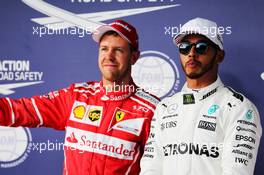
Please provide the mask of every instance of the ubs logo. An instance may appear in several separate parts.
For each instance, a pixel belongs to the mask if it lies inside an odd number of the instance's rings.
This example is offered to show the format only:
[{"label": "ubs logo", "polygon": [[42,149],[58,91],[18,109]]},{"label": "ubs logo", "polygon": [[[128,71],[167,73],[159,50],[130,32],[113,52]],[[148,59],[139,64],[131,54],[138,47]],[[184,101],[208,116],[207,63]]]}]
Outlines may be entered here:
[{"label": "ubs logo", "polygon": [[170,128],[175,128],[177,125],[177,121],[171,121],[169,122],[161,123],[161,130],[167,129]]}]

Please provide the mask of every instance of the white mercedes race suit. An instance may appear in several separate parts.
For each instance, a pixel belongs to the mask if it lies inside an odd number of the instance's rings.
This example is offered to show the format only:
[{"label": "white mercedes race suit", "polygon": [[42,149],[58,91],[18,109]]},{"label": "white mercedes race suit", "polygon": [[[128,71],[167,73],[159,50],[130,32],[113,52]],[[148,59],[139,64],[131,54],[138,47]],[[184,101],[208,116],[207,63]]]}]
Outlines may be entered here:
[{"label": "white mercedes race suit", "polygon": [[242,95],[235,92],[231,89],[224,86],[219,77],[217,81],[207,87],[197,90],[189,89],[185,83],[182,91],[161,101],[156,110],[152,121],[151,132],[145,148],[144,156],[141,160],[141,175],[253,175],[255,164],[262,131],[259,114],[254,104]]}]

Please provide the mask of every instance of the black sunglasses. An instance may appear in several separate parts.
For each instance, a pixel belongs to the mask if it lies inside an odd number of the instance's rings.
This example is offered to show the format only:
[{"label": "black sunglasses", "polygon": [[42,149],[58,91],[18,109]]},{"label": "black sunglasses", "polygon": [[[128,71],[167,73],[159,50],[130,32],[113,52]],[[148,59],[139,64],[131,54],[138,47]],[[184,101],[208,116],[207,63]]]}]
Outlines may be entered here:
[{"label": "black sunglasses", "polygon": [[193,46],[195,46],[195,52],[200,55],[202,55],[206,53],[208,51],[209,45],[213,45],[208,42],[204,41],[199,41],[195,43],[183,42],[179,43],[178,45],[179,51],[180,53],[185,55],[189,54],[189,53]]}]

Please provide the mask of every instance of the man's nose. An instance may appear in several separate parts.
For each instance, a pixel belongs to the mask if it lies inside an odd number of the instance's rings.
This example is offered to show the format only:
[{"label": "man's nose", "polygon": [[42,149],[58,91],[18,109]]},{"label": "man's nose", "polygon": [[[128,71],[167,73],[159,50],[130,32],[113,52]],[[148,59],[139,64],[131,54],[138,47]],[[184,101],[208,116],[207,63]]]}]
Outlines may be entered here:
[{"label": "man's nose", "polygon": [[110,60],[114,60],[115,58],[114,50],[113,49],[109,49],[107,53],[106,54],[106,58]]},{"label": "man's nose", "polygon": [[190,52],[188,53],[188,57],[196,58],[197,57],[197,53],[195,49],[195,46],[192,46]]}]

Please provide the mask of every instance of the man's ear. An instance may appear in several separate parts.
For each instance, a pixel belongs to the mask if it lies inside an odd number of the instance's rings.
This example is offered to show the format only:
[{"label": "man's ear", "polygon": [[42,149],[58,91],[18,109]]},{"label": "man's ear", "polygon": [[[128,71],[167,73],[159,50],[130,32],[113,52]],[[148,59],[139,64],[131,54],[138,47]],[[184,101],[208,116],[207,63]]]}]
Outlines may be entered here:
[{"label": "man's ear", "polygon": [[222,50],[218,50],[217,53],[217,62],[218,64],[222,62],[223,61],[225,56],[225,52]]},{"label": "man's ear", "polygon": [[134,65],[140,56],[140,51],[134,51],[132,52],[131,61],[131,65]]}]

